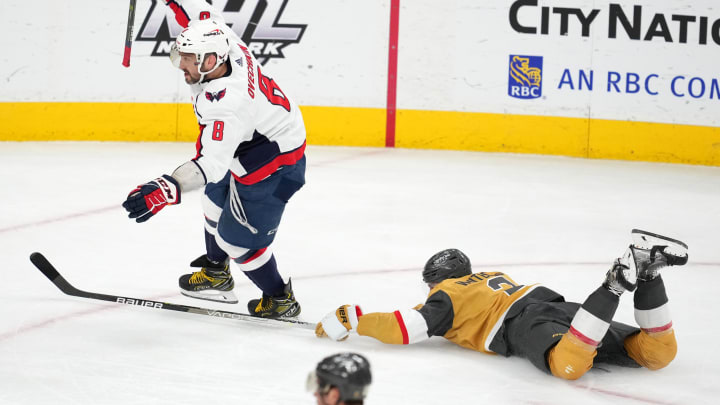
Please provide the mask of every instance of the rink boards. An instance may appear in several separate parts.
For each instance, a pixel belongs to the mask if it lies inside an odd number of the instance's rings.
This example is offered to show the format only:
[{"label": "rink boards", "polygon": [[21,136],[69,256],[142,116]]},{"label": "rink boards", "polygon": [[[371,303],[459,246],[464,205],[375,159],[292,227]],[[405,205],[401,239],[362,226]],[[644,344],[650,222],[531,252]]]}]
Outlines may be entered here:
[{"label": "rink boards", "polygon": [[[265,66],[264,70],[302,107],[310,144],[364,146],[394,145],[398,147],[532,153],[585,157],[720,165],[720,78],[716,68],[720,37],[720,13],[710,0],[675,2],[664,0],[642,5],[632,1],[600,2],[585,0],[567,4],[560,0],[540,2],[529,0],[478,2],[461,0],[441,9],[430,0],[365,2],[300,2],[296,0],[253,1],[215,0],[216,5]],[[40,12],[27,3],[9,4],[0,21],[19,36],[1,58],[0,140],[195,141],[198,132],[181,75],[173,70],[165,54],[180,29],[164,5],[155,1],[138,4],[131,68],[120,66],[127,5],[81,0],[69,7],[51,2]],[[397,64],[393,63],[389,43],[397,36]],[[393,6],[399,11],[399,20],[390,19]],[[15,19],[14,15],[30,15],[29,20]]]}]

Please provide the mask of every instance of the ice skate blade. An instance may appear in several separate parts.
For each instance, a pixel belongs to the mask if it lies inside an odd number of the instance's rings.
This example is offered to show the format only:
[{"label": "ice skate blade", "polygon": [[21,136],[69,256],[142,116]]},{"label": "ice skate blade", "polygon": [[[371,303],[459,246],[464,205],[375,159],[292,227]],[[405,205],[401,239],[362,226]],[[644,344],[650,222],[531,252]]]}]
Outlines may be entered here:
[{"label": "ice skate blade", "polygon": [[631,232],[634,246],[641,249],[650,249],[654,246],[667,246],[665,250],[666,253],[676,256],[681,257],[686,255],[688,247],[684,242],[671,238],[650,232],[637,229],[633,229]]},{"label": "ice skate blade", "polygon": [[207,290],[200,292],[195,292],[191,291],[181,290],[181,294],[193,298],[211,301],[232,304],[238,303],[238,300],[235,294],[231,291],[227,291]]}]

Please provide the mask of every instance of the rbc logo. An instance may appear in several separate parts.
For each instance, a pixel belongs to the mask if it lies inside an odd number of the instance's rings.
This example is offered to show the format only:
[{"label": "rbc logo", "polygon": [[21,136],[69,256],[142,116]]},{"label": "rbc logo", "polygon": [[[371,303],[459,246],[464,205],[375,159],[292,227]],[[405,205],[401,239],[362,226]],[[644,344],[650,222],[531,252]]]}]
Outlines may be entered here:
[{"label": "rbc logo", "polygon": [[543,58],[539,56],[510,55],[509,64],[508,95],[515,98],[526,99],[532,99],[542,97],[542,70]]}]

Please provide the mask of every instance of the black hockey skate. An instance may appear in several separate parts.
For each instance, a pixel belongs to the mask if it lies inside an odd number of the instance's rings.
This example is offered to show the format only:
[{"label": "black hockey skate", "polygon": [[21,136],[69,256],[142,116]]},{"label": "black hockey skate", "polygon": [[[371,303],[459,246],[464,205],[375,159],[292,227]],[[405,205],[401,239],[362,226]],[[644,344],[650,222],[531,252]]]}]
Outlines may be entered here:
[{"label": "black hockey skate", "polygon": [[680,266],[686,264],[688,259],[687,245],[681,241],[642,230],[632,229],[631,234],[633,241],[624,254],[614,262],[613,266],[607,274],[603,286],[618,296],[625,291],[634,291],[638,280],[649,281],[657,277],[660,269],[669,266]]},{"label": "black hockey skate", "polygon": [[251,315],[264,318],[285,318],[294,317],[300,314],[301,310],[299,303],[295,299],[291,284],[291,280],[289,280],[284,289],[283,294],[276,296],[269,296],[264,293],[261,299],[253,299],[248,302],[248,310]]},{"label": "black hockey skate", "polygon": [[628,248],[623,256],[615,260],[611,269],[606,274],[606,278],[603,284],[603,286],[614,294],[619,296],[625,291],[634,291],[637,286],[637,272],[634,267],[631,248]]},{"label": "black hockey skate", "polygon": [[660,269],[669,266],[681,266],[686,264],[688,260],[687,245],[681,241],[657,234],[636,229],[631,230],[633,242],[630,248],[633,252],[633,256],[637,273],[637,279],[645,281],[649,281],[657,277]]},{"label": "black hockey skate", "polygon": [[201,268],[201,270],[188,274],[182,275],[179,279],[179,284],[182,294],[190,297],[233,304],[239,302],[233,291],[234,285],[234,281],[229,268],[229,260],[216,264],[209,260],[205,254],[191,262],[190,267]]}]

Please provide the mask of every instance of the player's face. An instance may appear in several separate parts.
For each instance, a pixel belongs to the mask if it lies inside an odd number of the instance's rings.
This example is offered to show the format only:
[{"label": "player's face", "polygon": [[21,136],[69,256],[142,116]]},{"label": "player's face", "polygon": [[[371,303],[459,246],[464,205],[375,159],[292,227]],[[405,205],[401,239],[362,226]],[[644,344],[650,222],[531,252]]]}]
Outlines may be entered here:
[{"label": "player's face", "polygon": [[197,83],[200,79],[200,74],[198,69],[199,63],[195,60],[197,60],[196,54],[186,53],[180,53],[179,69],[183,71],[185,80],[187,84],[193,84]]},{"label": "player's face", "polygon": [[340,396],[338,388],[333,388],[327,392],[323,393],[319,391],[315,391],[314,395],[316,396],[317,405],[331,405],[339,403]]}]

